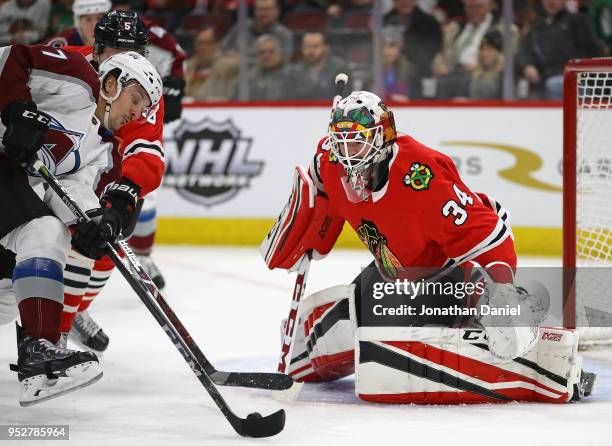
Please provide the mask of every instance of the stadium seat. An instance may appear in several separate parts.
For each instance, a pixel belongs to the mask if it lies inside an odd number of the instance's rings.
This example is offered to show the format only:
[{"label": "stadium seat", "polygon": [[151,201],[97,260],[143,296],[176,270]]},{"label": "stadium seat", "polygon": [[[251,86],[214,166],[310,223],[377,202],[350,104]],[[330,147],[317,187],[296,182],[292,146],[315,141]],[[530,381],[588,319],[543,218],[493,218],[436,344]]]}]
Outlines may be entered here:
[{"label": "stadium seat", "polygon": [[328,19],[325,14],[316,12],[291,12],[286,15],[283,21],[285,25],[290,29],[297,32],[314,31],[326,31]]},{"label": "stadium seat", "polygon": [[371,25],[371,16],[369,13],[361,12],[354,12],[352,13],[348,13],[344,21],[344,27],[351,29],[364,30],[369,30]]},{"label": "stadium seat", "polygon": [[220,38],[228,31],[231,26],[231,19],[229,15],[223,14],[213,14],[211,15],[188,15],[183,18],[181,24],[181,28],[187,31],[196,31],[205,26],[212,26],[215,30],[216,34]]}]

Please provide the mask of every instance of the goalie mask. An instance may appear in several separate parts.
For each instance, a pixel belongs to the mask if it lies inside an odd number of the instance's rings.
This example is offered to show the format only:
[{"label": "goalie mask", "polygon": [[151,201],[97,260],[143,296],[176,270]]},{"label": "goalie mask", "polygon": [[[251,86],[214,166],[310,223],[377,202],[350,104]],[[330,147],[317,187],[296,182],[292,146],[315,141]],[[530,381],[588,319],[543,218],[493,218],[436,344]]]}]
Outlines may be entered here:
[{"label": "goalie mask", "polygon": [[397,135],[393,115],[378,96],[366,91],[354,91],[347,97],[341,100],[333,110],[326,144],[346,173],[348,185],[352,191],[347,190],[350,199],[360,201],[368,195],[372,185],[372,171],[376,164],[386,159],[390,154]]}]

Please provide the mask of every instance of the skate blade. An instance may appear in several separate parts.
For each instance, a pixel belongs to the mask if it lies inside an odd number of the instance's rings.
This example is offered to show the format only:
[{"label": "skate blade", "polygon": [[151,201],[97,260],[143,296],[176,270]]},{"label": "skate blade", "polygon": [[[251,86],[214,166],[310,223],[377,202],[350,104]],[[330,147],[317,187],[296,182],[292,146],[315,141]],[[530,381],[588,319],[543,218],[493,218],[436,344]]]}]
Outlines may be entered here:
[{"label": "skate blade", "polygon": [[[29,407],[88,386],[100,380],[104,374],[97,361],[90,361],[66,369],[66,376],[62,376],[55,379],[50,379],[43,375],[37,375],[21,382],[22,386],[22,393],[19,404],[23,407]],[[24,390],[24,385],[30,387]],[[77,376],[70,376],[74,374]]]}]

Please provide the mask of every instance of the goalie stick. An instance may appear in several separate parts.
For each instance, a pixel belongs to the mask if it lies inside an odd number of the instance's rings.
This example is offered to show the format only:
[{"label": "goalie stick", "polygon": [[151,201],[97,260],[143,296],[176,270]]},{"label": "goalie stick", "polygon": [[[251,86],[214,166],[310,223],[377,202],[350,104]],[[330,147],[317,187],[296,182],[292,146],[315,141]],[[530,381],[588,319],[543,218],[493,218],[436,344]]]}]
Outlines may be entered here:
[{"label": "goalie stick", "polygon": [[[311,261],[313,254],[312,250],[308,250],[300,260],[289,312],[283,335],[283,339],[278,367],[278,371],[282,373],[286,373],[292,357],[295,335],[298,328],[299,317],[298,317],[300,301],[304,294],[306,286],[306,282]],[[332,113],[342,98],[344,89],[348,82],[348,75],[344,73],[339,73],[335,78],[335,94],[332,104]],[[295,387],[288,391],[275,395],[277,399],[288,402],[296,399],[301,387],[296,384]]]},{"label": "goalie stick", "polygon": [[[273,436],[282,431],[285,423],[285,413],[282,409],[264,417],[256,412],[250,414],[245,418],[241,418],[234,414],[215,386],[211,378],[200,361],[188,345],[195,346],[195,342],[189,337],[188,341],[174,324],[171,316],[182,326],[173,312],[166,314],[163,307],[158,302],[155,296],[159,296],[159,292],[130,249],[125,250],[126,258],[140,277],[136,277],[124,263],[112,244],[107,243],[108,254],[118,269],[147,308],[166,333],[223,414],[238,434],[242,436],[259,438]],[[79,221],[88,221],[89,217],[72,198],[68,192],[39,159],[32,165],[45,181],[62,200]],[[121,240],[120,245],[122,249],[128,245]],[[164,302],[165,308],[169,310],[169,306]],[[205,359],[202,354],[204,361],[210,365]]]}]

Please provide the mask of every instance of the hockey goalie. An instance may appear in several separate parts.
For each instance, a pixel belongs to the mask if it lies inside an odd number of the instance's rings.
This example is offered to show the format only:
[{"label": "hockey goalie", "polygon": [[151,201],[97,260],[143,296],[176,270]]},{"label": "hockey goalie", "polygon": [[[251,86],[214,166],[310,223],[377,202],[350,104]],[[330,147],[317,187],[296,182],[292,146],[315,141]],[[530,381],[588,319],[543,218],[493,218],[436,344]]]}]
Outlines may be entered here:
[{"label": "hockey goalie", "polygon": [[516,258],[508,212],[496,201],[484,194],[472,192],[462,181],[451,159],[406,135],[398,135],[392,113],[374,93],[356,90],[333,106],[328,134],[320,142],[309,169],[297,167],[290,199],[260,247],[268,268],[295,270],[312,255],[319,259],[330,251],[347,221],[374,257],[374,261],[360,273],[350,285],[339,285],[311,294],[299,302],[285,324],[297,325],[281,369],[300,382],[333,380],[355,373],[355,391],[359,398],[370,402],[440,404],[522,401],[560,403],[579,400],[591,393],[595,375],[583,372],[578,349],[578,334],[571,330],[540,327],[546,315],[550,297],[544,286],[536,281],[515,281]]}]

